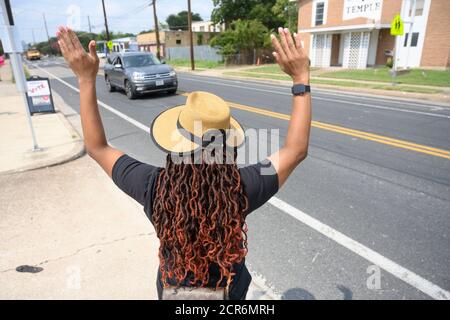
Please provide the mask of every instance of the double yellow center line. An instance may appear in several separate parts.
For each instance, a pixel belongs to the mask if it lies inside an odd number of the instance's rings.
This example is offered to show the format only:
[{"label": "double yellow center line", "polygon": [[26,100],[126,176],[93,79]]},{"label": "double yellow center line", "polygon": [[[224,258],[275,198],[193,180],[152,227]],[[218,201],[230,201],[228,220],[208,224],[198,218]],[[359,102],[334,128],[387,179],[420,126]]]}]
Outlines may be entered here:
[{"label": "double yellow center line", "polygon": [[[396,147],[434,156],[443,158],[450,159],[450,151],[431,147],[406,141],[366,132],[362,131],[316,121],[312,121],[312,127],[317,128],[358,138]],[[227,102],[232,108],[254,113],[270,117],[289,121],[291,117],[289,115],[264,109],[244,105],[232,102]],[[182,93],[183,96],[188,96],[188,93]]]}]

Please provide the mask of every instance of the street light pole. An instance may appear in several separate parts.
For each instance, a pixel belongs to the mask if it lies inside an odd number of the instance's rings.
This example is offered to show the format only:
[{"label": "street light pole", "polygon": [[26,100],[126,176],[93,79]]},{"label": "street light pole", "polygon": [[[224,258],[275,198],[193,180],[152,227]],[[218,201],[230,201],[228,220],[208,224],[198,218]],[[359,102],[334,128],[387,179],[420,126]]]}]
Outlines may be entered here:
[{"label": "street light pole", "polygon": [[161,59],[160,46],[160,38],[158,20],[156,10],[156,0],[153,0],[152,4],[153,8],[154,21],[155,27],[154,25],[156,38],[157,52],[157,56],[158,60]]},{"label": "street light pole", "polygon": [[14,26],[14,22],[10,4],[10,0],[0,0],[1,5],[3,14],[4,25],[6,25],[7,31],[7,36],[6,41],[10,43],[4,43],[4,47],[9,47],[10,51],[9,53],[10,57],[11,65],[16,83],[16,87],[21,94],[22,95],[26,111],[28,123],[29,125],[32,137],[33,145],[32,151],[41,151],[37,143],[35,133],[31,119],[31,116],[28,104],[27,94],[26,80],[25,75],[23,70],[22,59],[18,45],[18,39],[15,39],[16,27]]},{"label": "street light pole", "polygon": [[190,42],[190,51],[191,65],[191,69],[194,70],[195,70],[195,63],[194,52],[193,41],[192,22],[192,17],[191,4],[191,0],[188,0],[188,23]]}]

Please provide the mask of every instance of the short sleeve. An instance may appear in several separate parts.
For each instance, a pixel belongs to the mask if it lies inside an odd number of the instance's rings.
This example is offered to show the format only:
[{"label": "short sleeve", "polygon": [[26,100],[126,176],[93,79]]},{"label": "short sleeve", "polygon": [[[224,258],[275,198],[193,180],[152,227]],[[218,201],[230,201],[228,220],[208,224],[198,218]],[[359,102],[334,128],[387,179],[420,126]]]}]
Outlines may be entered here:
[{"label": "short sleeve", "polygon": [[113,167],[112,174],[112,178],[115,184],[124,192],[142,205],[147,204],[147,195],[152,192],[156,180],[159,172],[159,168],[148,164],[143,163],[127,155],[122,155],[116,162]]},{"label": "short sleeve", "polygon": [[247,196],[249,204],[249,208],[244,214],[247,215],[261,206],[268,201],[271,197],[277,193],[279,188],[278,181],[278,176],[275,169],[269,160],[265,160],[254,165],[249,166],[239,169],[241,177],[244,186],[244,190]]}]

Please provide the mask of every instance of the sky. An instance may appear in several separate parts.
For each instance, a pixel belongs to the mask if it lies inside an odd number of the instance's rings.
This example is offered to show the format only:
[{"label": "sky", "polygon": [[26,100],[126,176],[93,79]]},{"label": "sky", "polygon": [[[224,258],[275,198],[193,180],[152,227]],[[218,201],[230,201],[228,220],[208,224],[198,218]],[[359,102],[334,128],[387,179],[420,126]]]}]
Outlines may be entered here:
[{"label": "sky", "polygon": [[[33,32],[36,43],[47,40],[44,24],[44,13],[46,18],[50,36],[54,36],[59,25],[68,25],[82,31],[88,31],[88,15],[90,18],[93,32],[98,33],[105,29],[103,15],[102,0],[10,0],[16,25],[19,27],[20,37],[28,43],[33,42]],[[153,29],[154,24],[152,7],[149,5],[153,0],[104,0],[108,19],[109,31],[115,31],[128,32],[136,34],[143,30]],[[187,0],[157,0],[157,14],[160,21],[165,22],[167,16],[187,9]],[[200,14],[204,21],[209,20],[213,7],[212,0],[192,0],[192,12]],[[3,25],[2,17],[0,14],[0,21]]]}]

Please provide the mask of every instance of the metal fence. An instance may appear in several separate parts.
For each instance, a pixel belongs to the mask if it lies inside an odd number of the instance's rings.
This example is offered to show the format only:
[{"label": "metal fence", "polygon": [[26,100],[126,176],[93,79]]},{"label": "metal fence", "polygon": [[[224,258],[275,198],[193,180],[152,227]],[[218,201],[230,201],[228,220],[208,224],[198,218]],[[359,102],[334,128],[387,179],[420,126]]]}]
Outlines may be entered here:
[{"label": "metal fence", "polygon": [[231,65],[257,65],[270,63],[274,63],[274,58],[270,50],[262,49],[256,49],[251,52],[227,55],[222,58],[226,66]]},{"label": "metal fence", "polygon": [[[213,48],[208,45],[203,45],[201,46],[194,46],[194,55],[196,60],[206,61],[210,61],[219,62],[223,60],[222,55],[218,54],[218,49]],[[172,47],[170,48],[166,48],[166,59],[170,60],[181,59],[190,59],[190,47]]]}]

